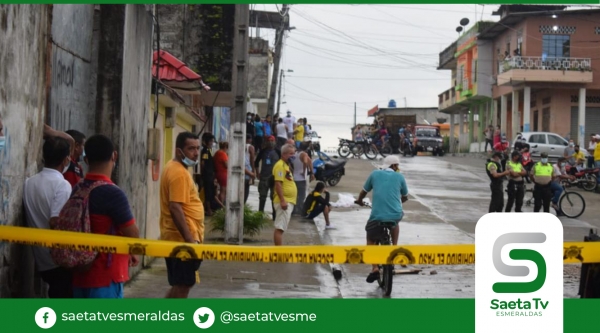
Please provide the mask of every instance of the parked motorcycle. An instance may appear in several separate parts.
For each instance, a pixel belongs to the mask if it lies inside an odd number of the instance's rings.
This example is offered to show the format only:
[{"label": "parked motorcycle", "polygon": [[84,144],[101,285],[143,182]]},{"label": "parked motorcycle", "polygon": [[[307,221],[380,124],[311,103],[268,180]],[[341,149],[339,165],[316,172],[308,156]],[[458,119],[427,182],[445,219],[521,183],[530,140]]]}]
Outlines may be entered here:
[{"label": "parked motorcycle", "polygon": [[372,138],[367,138],[362,141],[355,141],[339,138],[339,142],[338,153],[340,157],[347,158],[351,153],[356,157],[360,157],[363,153],[369,159],[373,159],[377,157],[377,153],[372,146]]},{"label": "parked motorcycle", "polygon": [[334,186],[338,184],[344,174],[345,176],[345,165],[347,161],[345,159],[339,160],[332,159],[327,155],[319,150],[317,153],[318,158],[313,161],[313,171],[316,180],[328,183],[330,186]]},{"label": "parked motorcycle", "polygon": [[[596,176],[600,170],[600,168],[587,168],[573,173],[576,178],[575,180],[569,180],[566,182],[568,186],[577,186],[582,188],[588,191],[595,191],[598,184],[597,178]],[[568,174],[571,174],[570,171],[573,166],[567,165],[565,169]]]}]

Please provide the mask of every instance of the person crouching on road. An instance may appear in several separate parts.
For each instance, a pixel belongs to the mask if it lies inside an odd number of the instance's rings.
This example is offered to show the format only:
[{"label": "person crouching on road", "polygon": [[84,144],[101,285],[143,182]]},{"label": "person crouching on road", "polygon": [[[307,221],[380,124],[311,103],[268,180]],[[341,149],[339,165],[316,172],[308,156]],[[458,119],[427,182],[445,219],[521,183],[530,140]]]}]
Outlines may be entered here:
[{"label": "person crouching on road", "polygon": [[534,188],[534,212],[539,212],[543,205],[544,212],[549,213],[550,205],[552,194],[551,186],[554,170],[552,165],[548,161],[548,154],[544,152],[541,155],[541,161],[536,163],[533,167],[531,177],[535,185]]},{"label": "person crouching on road", "polygon": [[285,144],[281,150],[281,158],[273,168],[273,174],[275,185],[275,193],[273,203],[274,203],[276,218],[274,222],[274,244],[278,246],[282,245],[283,233],[287,230],[293,209],[296,203],[297,190],[293,175],[289,163],[290,158],[295,154],[295,146],[290,144]]},{"label": "person crouching on road", "polygon": [[308,219],[313,219],[323,213],[325,219],[326,225],[326,229],[332,229],[335,227],[330,224],[329,215],[331,209],[330,198],[330,194],[325,188],[325,184],[322,182],[318,182],[314,190],[309,194],[304,203],[303,208],[303,216]]},{"label": "person crouching on road", "polygon": [[500,164],[503,153],[499,152],[495,152],[492,156],[492,159],[488,160],[486,167],[486,171],[491,181],[490,185],[491,191],[491,199],[489,209],[489,213],[498,212],[502,212],[504,206],[503,183],[503,177],[509,174],[509,171],[500,172],[501,168],[501,164]]},{"label": "person crouching on road", "polygon": [[507,187],[508,199],[506,207],[505,212],[511,212],[514,202],[515,206],[515,212],[522,212],[523,201],[525,190],[523,176],[525,176],[527,172],[520,162],[520,156],[521,158],[520,152],[514,151],[511,156],[511,161],[507,162],[508,179],[509,179]]}]

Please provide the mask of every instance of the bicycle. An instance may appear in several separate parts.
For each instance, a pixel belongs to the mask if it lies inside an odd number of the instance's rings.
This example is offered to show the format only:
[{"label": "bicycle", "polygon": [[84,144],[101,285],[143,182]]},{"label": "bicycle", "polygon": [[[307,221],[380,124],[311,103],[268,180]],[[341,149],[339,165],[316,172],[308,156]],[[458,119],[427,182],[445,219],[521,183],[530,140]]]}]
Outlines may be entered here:
[{"label": "bicycle", "polygon": [[[385,264],[378,264],[379,272],[378,283],[380,288],[383,289],[385,296],[390,296],[392,291],[393,280],[394,272],[394,267],[393,263],[387,263]],[[383,230],[382,234],[381,234],[379,239],[375,243],[375,245],[393,245],[392,236],[392,229],[397,225],[397,221],[381,221],[377,223]],[[372,206],[367,203],[362,203],[366,207],[372,208]]]},{"label": "bicycle", "polygon": [[[565,184],[561,182],[561,187],[563,188],[563,192],[560,197],[558,203],[558,207],[566,217],[571,218],[576,218],[580,216],[584,213],[586,206],[585,200],[582,195],[576,192],[570,191],[567,190]],[[525,200],[525,206],[531,206],[534,202],[533,191],[533,187],[529,189],[526,188],[525,193],[527,200]],[[531,192],[531,197],[526,195]]]}]

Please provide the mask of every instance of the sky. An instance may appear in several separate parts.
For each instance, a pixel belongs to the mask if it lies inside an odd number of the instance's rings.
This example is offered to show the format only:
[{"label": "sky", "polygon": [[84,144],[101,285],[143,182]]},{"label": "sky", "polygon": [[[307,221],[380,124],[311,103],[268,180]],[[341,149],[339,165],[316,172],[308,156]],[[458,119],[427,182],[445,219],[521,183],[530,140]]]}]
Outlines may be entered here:
[{"label": "sky", "polygon": [[[350,129],[354,124],[354,103],[356,102],[356,123],[373,123],[373,118],[367,118],[367,111],[375,106],[386,107],[390,99],[394,99],[398,107],[438,107],[438,94],[450,88],[450,70],[437,70],[439,54],[459,37],[456,28],[462,18],[468,18],[470,22],[465,28],[465,32],[480,19],[497,21],[500,17],[490,15],[498,6],[460,4],[456,5],[290,5],[290,26],[296,28],[287,33],[284,45],[281,67],[285,74],[281,95],[281,113],[290,110],[294,116],[308,119],[308,123],[320,134],[322,148],[337,147],[339,137],[350,138]],[[252,38],[258,33],[260,37],[268,39],[273,48],[275,31],[270,29],[262,29],[253,32]],[[281,5],[251,5],[252,9],[274,11],[281,9]]]}]

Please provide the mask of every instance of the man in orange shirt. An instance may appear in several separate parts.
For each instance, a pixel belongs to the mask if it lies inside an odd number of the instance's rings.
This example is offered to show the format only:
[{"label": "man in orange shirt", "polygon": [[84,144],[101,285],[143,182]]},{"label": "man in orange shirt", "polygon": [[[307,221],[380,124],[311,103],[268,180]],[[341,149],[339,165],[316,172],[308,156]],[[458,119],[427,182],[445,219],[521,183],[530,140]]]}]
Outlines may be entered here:
[{"label": "man in orange shirt", "polygon": [[[176,141],[176,153],[175,158],[167,163],[162,174],[160,186],[160,205],[161,209],[160,224],[161,240],[198,244],[203,242],[204,234],[204,211],[203,204],[199,198],[198,190],[188,169],[198,163],[200,152],[200,142],[198,136],[188,132],[178,134]],[[167,293],[166,298],[187,298],[190,290],[194,284],[199,282],[198,271],[202,261],[196,259],[182,260],[178,258],[168,257],[166,261],[168,276],[168,281],[172,288]]]}]

